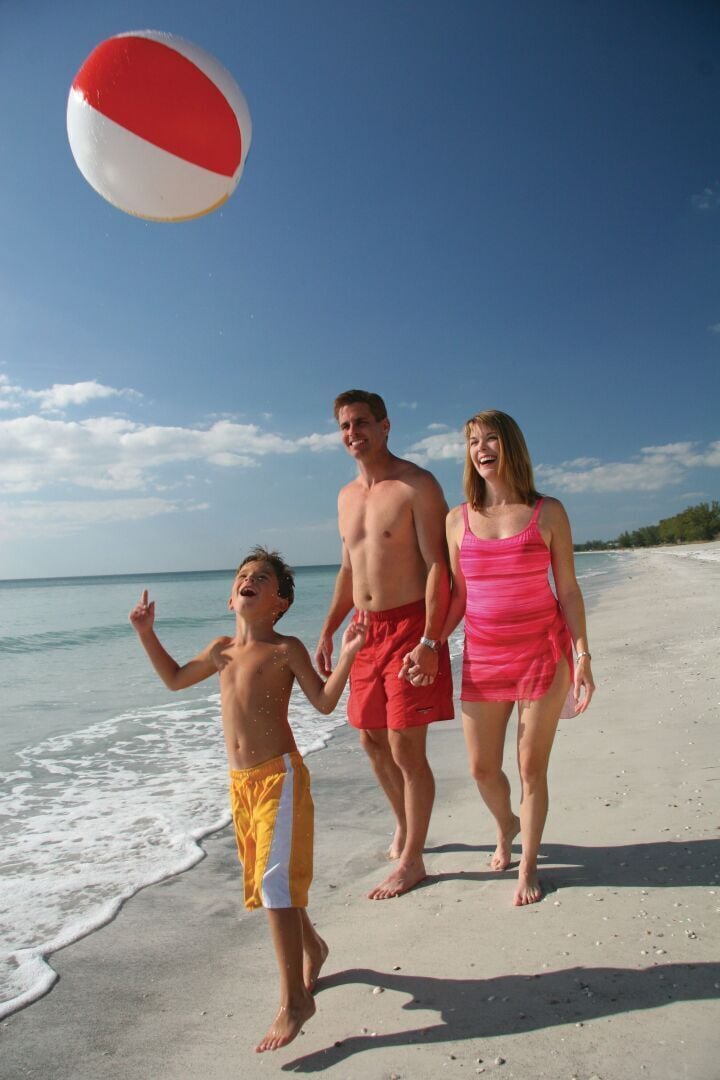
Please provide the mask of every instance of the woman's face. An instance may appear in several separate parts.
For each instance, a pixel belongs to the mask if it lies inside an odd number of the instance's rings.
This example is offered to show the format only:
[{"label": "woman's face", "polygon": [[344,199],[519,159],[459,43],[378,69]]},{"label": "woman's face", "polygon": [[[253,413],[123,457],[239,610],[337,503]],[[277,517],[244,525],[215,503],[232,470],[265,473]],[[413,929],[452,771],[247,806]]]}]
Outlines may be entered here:
[{"label": "woman's face", "polygon": [[494,428],[476,423],[470,430],[468,441],[468,446],[472,464],[482,479],[487,481],[498,476],[501,457],[501,449],[500,438]]}]

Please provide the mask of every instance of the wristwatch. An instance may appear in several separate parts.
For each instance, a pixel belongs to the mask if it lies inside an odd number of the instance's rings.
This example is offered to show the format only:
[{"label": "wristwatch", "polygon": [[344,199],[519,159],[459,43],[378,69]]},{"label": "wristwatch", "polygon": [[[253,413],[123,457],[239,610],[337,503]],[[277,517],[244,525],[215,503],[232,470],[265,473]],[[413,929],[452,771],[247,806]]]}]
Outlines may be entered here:
[{"label": "wristwatch", "polygon": [[439,651],[440,643],[436,640],[423,636],[422,636],[420,640],[420,644],[436,652]]}]

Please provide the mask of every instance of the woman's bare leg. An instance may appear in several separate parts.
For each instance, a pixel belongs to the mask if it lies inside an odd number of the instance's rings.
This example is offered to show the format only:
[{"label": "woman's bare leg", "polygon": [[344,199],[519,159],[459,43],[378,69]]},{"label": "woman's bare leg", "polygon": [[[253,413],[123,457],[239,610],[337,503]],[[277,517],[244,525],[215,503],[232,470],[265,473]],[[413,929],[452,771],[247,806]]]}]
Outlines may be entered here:
[{"label": "woman's bare leg", "polygon": [[511,861],[511,844],[520,829],[520,821],[511,808],[509,781],[502,769],[503,753],[507,726],[513,707],[513,702],[462,702],[463,726],[471,774],[476,782],[482,798],[495,819],[497,830],[497,846],[489,864],[493,870],[505,870]]},{"label": "woman's bare leg", "polygon": [[566,661],[562,659],[558,664],[553,682],[543,698],[533,701],[520,701],[519,706],[520,716],[518,728],[518,763],[522,787],[520,814],[522,842],[522,856],[519,869],[518,885],[513,902],[517,907],[534,903],[542,898],[543,892],[537,873],[537,858],[549,804],[547,776],[550,755],[560,715],[570,684],[570,675]]}]

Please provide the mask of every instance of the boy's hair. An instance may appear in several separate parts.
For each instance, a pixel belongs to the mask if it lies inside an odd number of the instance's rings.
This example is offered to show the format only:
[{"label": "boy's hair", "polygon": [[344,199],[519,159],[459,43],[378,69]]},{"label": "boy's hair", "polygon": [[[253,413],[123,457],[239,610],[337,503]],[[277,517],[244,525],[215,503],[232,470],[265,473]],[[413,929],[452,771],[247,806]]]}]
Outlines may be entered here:
[{"label": "boy's hair", "polygon": [[270,565],[276,576],[278,583],[278,595],[288,601],[288,608],[292,605],[294,598],[294,574],[280,553],[276,551],[270,551],[261,546],[257,545],[244,557],[238,567],[237,574],[244,565],[250,562],[264,562]]},{"label": "boy's hair", "polygon": [[534,503],[540,496],[535,488],[532,465],[527,445],[519,425],[511,416],[498,410],[490,409],[478,413],[469,419],[464,426],[466,449],[463,483],[467,501],[474,510],[481,510],[485,503],[485,483],[476,470],[471,459],[469,442],[474,427],[480,425],[493,430],[499,437],[498,462],[498,476],[514,490],[527,505]]},{"label": "boy's hair", "polygon": [[376,422],[387,419],[387,410],[383,399],[377,394],[363,390],[353,389],[339,394],[334,401],[334,417],[338,421],[339,411],[344,407],[353,404],[367,404]]}]

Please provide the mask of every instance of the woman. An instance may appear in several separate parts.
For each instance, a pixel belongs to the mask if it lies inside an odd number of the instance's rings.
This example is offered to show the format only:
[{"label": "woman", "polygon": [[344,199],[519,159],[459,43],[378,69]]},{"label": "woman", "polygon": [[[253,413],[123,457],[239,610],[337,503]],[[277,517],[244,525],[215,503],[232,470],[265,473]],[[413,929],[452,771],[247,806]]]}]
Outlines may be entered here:
[{"label": "woman", "polygon": [[[497,824],[497,848],[490,862],[493,870],[505,870],[511,861],[511,844],[519,831],[522,842],[518,887],[513,901],[516,906],[536,903],[544,894],[537,875],[537,857],[548,808],[547,771],[554,734],[572,683],[575,714],[586,711],[594,690],[582,594],[575,577],[571,531],[562,503],[536,492],[527,444],[516,422],[504,412],[489,410],[477,414],[465,424],[466,448],[464,486],[467,502],[450,510],[447,519],[447,535],[453,579],[453,595],[442,637],[444,642],[465,615],[465,639],[461,695],[464,730],[472,775]],[[509,782],[501,767],[506,729],[515,701],[519,710],[517,753],[522,789],[518,818],[511,808]],[[552,566],[557,600],[549,586],[548,567]],[[573,669],[572,642],[578,657]]]}]

